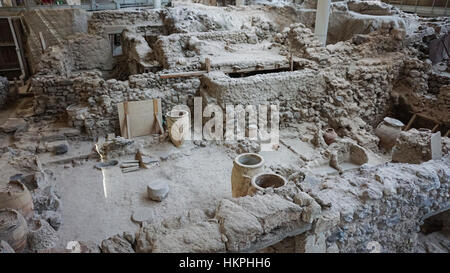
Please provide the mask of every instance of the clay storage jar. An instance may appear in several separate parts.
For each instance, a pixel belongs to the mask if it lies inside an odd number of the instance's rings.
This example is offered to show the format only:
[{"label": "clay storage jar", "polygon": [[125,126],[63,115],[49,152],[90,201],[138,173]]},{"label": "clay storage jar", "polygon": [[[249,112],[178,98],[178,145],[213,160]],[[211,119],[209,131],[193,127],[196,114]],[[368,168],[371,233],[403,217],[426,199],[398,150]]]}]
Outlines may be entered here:
[{"label": "clay storage jar", "polygon": [[375,131],[375,134],[379,137],[380,141],[380,146],[385,149],[385,150],[390,151],[395,144],[397,139],[401,132],[402,128],[404,125],[401,121],[389,117],[385,117],[383,121],[378,125]]},{"label": "clay storage jar", "polygon": [[33,214],[33,203],[31,195],[29,191],[21,182],[17,181],[10,181],[8,184],[0,186],[0,209],[6,208],[10,208],[14,209],[18,211],[28,220]]},{"label": "clay storage jar", "polygon": [[254,176],[251,181],[251,187],[248,192],[249,195],[252,195],[258,191],[263,191],[268,188],[276,188],[283,187],[287,183],[285,178],[277,174],[271,173],[261,173]]},{"label": "clay storage jar", "polygon": [[27,240],[27,225],[26,221],[22,215],[18,211],[11,209],[8,208],[4,209],[0,209],[0,239],[5,241],[13,248],[15,252],[21,252],[25,248]]},{"label": "clay storage jar", "polygon": [[186,138],[186,136],[189,132],[190,128],[189,127],[190,120],[188,111],[182,110],[173,110],[166,114],[167,127],[171,141],[176,147],[181,146]]},{"label": "clay storage jar", "polygon": [[325,141],[327,145],[334,143],[337,137],[337,135],[333,128],[328,128],[324,131],[326,132],[323,134],[324,141]]},{"label": "clay storage jar", "polygon": [[264,161],[263,157],[255,153],[244,153],[236,157],[233,163],[232,175],[231,179],[232,189],[232,197],[239,197],[246,196],[251,185],[251,180],[253,176],[263,171]]}]

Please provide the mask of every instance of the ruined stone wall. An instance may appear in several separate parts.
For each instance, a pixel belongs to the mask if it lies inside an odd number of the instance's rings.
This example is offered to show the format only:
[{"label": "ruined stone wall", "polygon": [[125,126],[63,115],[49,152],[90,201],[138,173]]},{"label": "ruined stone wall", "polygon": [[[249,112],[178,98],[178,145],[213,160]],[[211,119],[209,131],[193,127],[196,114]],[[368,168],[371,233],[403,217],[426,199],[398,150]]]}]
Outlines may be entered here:
[{"label": "ruined stone wall", "polygon": [[27,38],[26,41],[26,51],[30,67],[32,72],[35,73],[42,54],[42,49],[39,34],[41,32],[47,47],[57,45],[63,42],[66,37],[79,33],[87,33],[87,21],[89,16],[88,13],[80,9],[39,9],[37,10],[23,11],[21,18],[24,23]]},{"label": "ruined stone wall", "polygon": [[125,30],[122,34],[122,61],[118,65],[122,70],[126,70],[127,74],[131,75],[143,73],[154,72],[154,73],[162,69],[158,61],[155,60],[155,56],[154,52],[143,35],[131,30]]},{"label": "ruined stone wall", "polygon": [[448,154],[443,160],[426,162],[420,165],[408,164],[390,164],[369,168],[362,168],[358,171],[346,173],[340,178],[329,178],[323,182],[322,189],[312,195],[323,204],[331,204],[330,208],[319,217],[312,232],[318,234],[324,232],[328,249],[336,242],[340,252],[370,252],[370,242],[376,241],[381,247],[381,252],[415,252],[417,245],[417,235],[420,229],[423,219],[434,213],[450,208],[449,198],[450,172],[448,167],[450,162]]},{"label": "ruined stone wall", "polygon": [[210,32],[198,32],[186,34],[172,34],[168,36],[161,36],[154,45],[155,55],[160,64],[166,69],[187,70],[197,70],[201,69],[201,65],[204,61],[205,56],[201,49],[202,46],[211,41],[218,41],[230,44],[255,44],[258,42],[258,38],[254,33],[247,31],[214,31]]},{"label": "ruined stone wall", "polygon": [[223,199],[214,212],[195,210],[179,217],[166,219],[160,223],[151,223],[142,227],[136,234],[136,242],[129,244],[138,252],[238,252],[268,251],[266,247],[271,246],[271,251],[310,253],[315,252],[326,252],[330,253],[343,252],[417,252],[417,236],[423,220],[429,216],[449,208],[450,171],[448,167],[450,160],[448,154],[443,160],[426,162],[420,165],[408,164],[389,164],[373,167],[362,166],[359,170],[348,172],[339,177],[317,178],[306,178],[297,183],[289,182],[285,187],[277,189],[273,192],[238,198]]},{"label": "ruined stone wall", "polygon": [[[363,35],[351,41],[334,45],[330,45],[325,48],[320,47],[310,30],[301,25],[296,25],[281,34],[277,39],[282,43],[289,43],[295,47],[294,55],[302,59],[295,59],[304,67],[292,72],[271,73],[239,78],[232,78],[220,72],[212,72],[202,78],[203,87],[202,92],[221,105],[232,104],[276,104],[280,106],[280,118],[281,124],[297,123],[304,121],[314,122],[320,127],[331,126],[341,134],[357,140],[360,145],[370,148],[375,148],[377,140],[374,136],[366,133],[371,131],[373,126],[377,125],[389,110],[391,103],[391,92],[396,81],[402,78],[405,64],[404,60],[409,58],[400,49],[401,38],[395,38],[396,32],[378,33],[374,35]],[[383,51],[383,56],[379,58],[372,57]]]},{"label": "ruined stone wall", "polygon": [[431,73],[429,76],[428,81],[429,93],[435,94],[439,94],[442,87],[449,86],[450,86],[450,76],[436,73]]},{"label": "ruined stone wall", "polygon": [[198,79],[185,79],[181,78],[175,79],[160,79],[158,75],[151,73],[134,75],[130,76],[128,81],[118,81],[113,79],[105,81],[101,86],[92,92],[87,100],[89,107],[89,114],[82,118],[84,124],[84,128],[90,136],[103,135],[119,131],[119,122],[116,104],[120,102],[129,101],[147,100],[157,98],[161,99],[163,114],[171,110],[174,106],[179,104],[188,105],[192,104],[193,98],[199,87],[200,83]]},{"label": "ruined stone wall", "polygon": [[32,81],[34,100],[34,112],[38,115],[57,115],[64,114],[68,106],[74,104],[81,104],[87,102],[87,100],[104,81],[101,77],[101,73],[98,71],[75,73],[69,77],[50,75],[43,75],[34,77]]},{"label": "ruined stone wall", "polygon": [[200,82],[197,78],[189,79],[160,79],[158,75],[151,73],[130,76],[128,81],[119,81],[114,79],[104,80],[99,71],[86,72],[77,73],[70,77],[41,76],[33,78],[34,104],[34,112],[39,115],[64,115],[67,111],[67,107],[72,105],[74,110],[69,117],[70,125],[85,130],[89,136],[103,135],[120,131],[116,104],[120,102],[144,100],[156,98],[162,98],[163,114],[170,110],[177,104],[192,105],[193,97],[200,87]]},{"label": "ruined stone wall", "polygon": [[88,32],[94,34],[99,35],[104,37],[111,31],[115,28],[119,30],[124,28],[130,26],[136,27],[140,25],[162,25],[159,13],[155,10],[151,9],[141,9],[139,10],[124,10],[102,11],[93,12],[91,17],[88,22]]},{"label": "ruined stone wall", "polygon": [[4,107],[7,102],[9,93],[9,84],[8,79],[4,77],[0,77],[0,109]]},{"label": "ruined stone wall", "polygon": [[98,69],[107,73],[114,68],[115,63],[109,41],[99,36],[87,34],[75,34],[77,35],[70,36],[62,43],[49,49],[43,54],[39,63],[37,66],[37,72],[35,77],[39,77],[41,75],[57,75],[69,77],[74,73],[81,71],[92,70]]}]

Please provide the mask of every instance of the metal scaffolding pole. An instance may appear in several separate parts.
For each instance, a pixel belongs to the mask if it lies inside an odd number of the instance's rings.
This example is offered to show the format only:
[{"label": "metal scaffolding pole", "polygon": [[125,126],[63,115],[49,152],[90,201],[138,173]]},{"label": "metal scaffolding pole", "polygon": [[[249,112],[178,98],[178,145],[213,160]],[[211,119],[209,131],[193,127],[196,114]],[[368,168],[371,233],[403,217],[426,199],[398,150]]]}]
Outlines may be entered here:
[{"label": "metal scaffolding pole", "polygon": [[330,10],[331,0],[318,0],[317,8],[316,12],[315,29],[315,35],[317,38],[322,44],[324,47],[326,44],[328,29],[329,18]]}]

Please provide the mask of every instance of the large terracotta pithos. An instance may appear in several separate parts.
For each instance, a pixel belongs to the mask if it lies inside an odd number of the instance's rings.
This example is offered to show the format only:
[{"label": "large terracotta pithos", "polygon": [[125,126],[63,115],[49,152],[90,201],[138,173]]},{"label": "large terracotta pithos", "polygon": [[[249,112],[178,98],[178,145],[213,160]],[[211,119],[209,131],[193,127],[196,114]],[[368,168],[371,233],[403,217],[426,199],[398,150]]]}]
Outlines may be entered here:
[{"label": "large terracotta pithos", "polygon": [[17,211],[13,209],[7,208],[5,209],[0,209],[0,240],[4,240],[13,248],[15,252],[21,252],[25,248],[27,241],[27,234],[28,232],[27,223],[23,216]]},{"label": "large terracotta pithos", "polygon": [[173,144],[177,147],[181,146],[186,138],[186,137],[190,130],[189,126],[190,122],[189,113],[184,110],[173,110],[166,114],[167,127],[170,139]]},{"label": "large terracotta pithos", "polygon": [[253,195],[257,192],[259,191],[263,191],[269,188],[276,188],[283,187],[287,183],[285,178],[277,174],[273,173],[261,173],[254,176],[251,181],[251,186],[248,191],[248,195]]},{"label": "large terracotta pithos", "polygon": [[232,176],[231,175],[232,193],[232,197],[239,197],[246,196],[251,185],[251,179],[257,174],[263,172],[264,161],[263,157],[255,153],[245,153],[236,157],[233,163]]},{"label": "large terracotta pithos", "polygon": [[31,195],[29,191],[21,182],[17,181],[10,181],[8,184],[0,186],[0,209],[7,208],[14,209],[18,211],[27,219],[32,217],[34,208],[32,199]]},{"label": "large terracotta pithos", "polygon": [[375,134],[379,137],[380,141],[380,146],[385,149],[385,150],[390,151],[395,144],[397,139],[401,132],[402,128],[404,125],[401,121],[389,117],[385,117],[383,121],[378,125],[375,131]]}]

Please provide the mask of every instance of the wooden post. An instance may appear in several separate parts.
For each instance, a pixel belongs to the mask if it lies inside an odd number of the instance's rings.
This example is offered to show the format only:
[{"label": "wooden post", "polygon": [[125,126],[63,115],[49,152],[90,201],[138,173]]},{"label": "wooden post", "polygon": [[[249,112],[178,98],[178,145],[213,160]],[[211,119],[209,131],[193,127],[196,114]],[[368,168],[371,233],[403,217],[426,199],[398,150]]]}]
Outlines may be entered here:
[{"label": "wooden post", "polygon": [[124,103],[124,107],[125,123],[127,131],[127,138],[130,139],[131,139],[131,135],[130,122],[128,110],[128,101],[125,101]]},{"label": "wooden post", "polygon": [[294,67],[293,62],[293,56],[292,52],[290,52],[289,63],[290,67],[290,71],[293,71]]},{"label": "wooden post", "polygon": [[209,58],[205,58],[206,72],[209,73],[211,69],[211,62]]},{"label": "wooden post", "polygon": [[44,52],[46,48],[46,45],[42,32],[39,32],[39,36],[41,44],[42,52]]},{"label": "wooden post", "polygon": [[153,109],[154,115],[156,122],[158,130],[159,130],[160,134],[164,134],[164,129],[162,125],[162,121],[159,118],[158,111],[159,113],[158,104],[158,99],[153,99]]},{"label": "wooden post", "polygon": [[448,57],[450,57],[449,51],[448,50],[445,44],[444,39],[440,39],[440,41],[441,41],[446,52]]},{"label": "wooden post", "polygon": [[413,123],[417,117],[417,114],[414,114],[411,118],[408,123],[404,129],[404,131],[408,131]]},{"label": "wooden post", "polygon": [[438,128],[440,124],[437,123],[432,129],[431,131],[432,133],[436,132],[436,131]]}]

